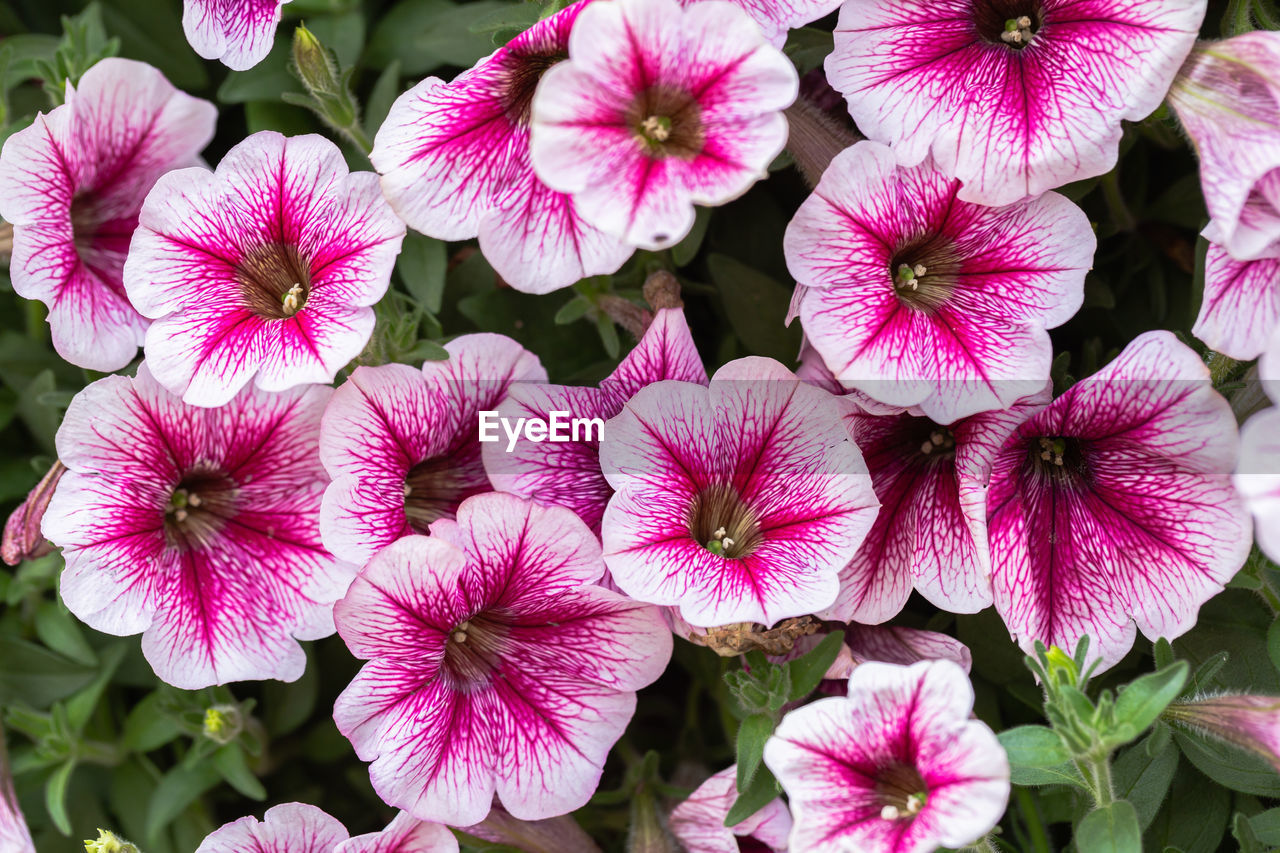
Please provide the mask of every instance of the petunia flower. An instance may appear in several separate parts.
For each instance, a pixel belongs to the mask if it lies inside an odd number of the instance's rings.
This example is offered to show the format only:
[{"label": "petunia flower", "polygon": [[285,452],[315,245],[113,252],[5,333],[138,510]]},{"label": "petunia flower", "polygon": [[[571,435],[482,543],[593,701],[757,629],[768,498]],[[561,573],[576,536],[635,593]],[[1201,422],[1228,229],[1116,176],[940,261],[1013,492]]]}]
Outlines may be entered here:
[{"label": "petunia flower", "polygon": [[911,168],[898,167],[889,148],[864,140],[837,156],[787,228],[784,245],[788,266],[799,285],[791,314],[799,316],[807,339],[839,381],[888,405],[919,406],[925,415],[943,425],[983,411],[1010,408],[1018,399],[1036,393],[1049,378],[1052,350],[1047,330],[1063,323],[1079,309],[1096,242],[1086,214],[1056,192],[996,209],[960,200],[961,186],[928,160]]},{"label": "petunia flower", "polygon": [[481,251],[501,277],[518,290],[542,294],[570,285],[587,276],[614,273],[632,253],[632,247],[582,221],[568,196],[548,188],[534,173],[529,154],[530,106],[543,72],[568,56],[569,31],[589,0],[582,0],[537,23],[449,83],[431,76],[400,96],[377,133],[371,160],[382,176],[383,191],[394,208],[415,230],[446,241],[479,237]]},{"label": "petunia flower", "polygon": [[[671,308],[658,310],[643,337],[613,373],[594,388],[526,383],[513,386],[498,411],[511,424],[522,418],[550,419],[556,411],[569,423],[576,419],[599,419],[601,423],[617,415],[636,392],[654,382],[670,380],[707,384],[708,379],[681,309]],[[505,439],[481,445],[486,474],[496,489],[571,509],[597,532],[612,491],[601,470],[599,452],[601,428],[581,431],[580,440],[565,442],[534,442],[523,436],[513,445]]]},{"label": "petunia flower", "polygon": [[452,833],[443,825],[419,821],[402,812],[382,831],[350,838],[347,830],[339,821],[315,806],[295,802],[275,806],[267,810],[261,823],[251,815],[226,824],[205,838],[195,853],[457,853],[459,845]]},{"label": "petunia flower", "polygon": [[678,608],[683,619],[699,628],[751,621],[768,626],[786,618],[814,613],[832,605],[838,590],[838,571],[850,560],[872,524],[878,507],[866,465],[844,422],[844,405],[838,397],[802,382],[775,360],[751,357],[732,362],[717,371],[708,388],[685,382],[660,381],[640,390],[606,426],[599,454],[604,475],[616,492],[609,500],[602,526],[605,559],[614,582],[631,597]]},{"label": "petunia flower", "polygon": [[1201,185],[1211,220],[1203,234],[1212,242],[1221,245],[1233,259],[1246,260],[1280,256],[1280,104],[1280,33],[1251,32],[1218,42],[1201,42],[1189,56],[1168,93],[1168,99],[1199,155]]},{"label": "petunia flower", "polygon": [[956,639],[942,633],[899,626],[866,625],[850,624],[845,630],[845,639],[854,666],[870,661],[909,665],[920,661],[947,660],[960,666],[966,674],[972,669],[972,656],[968,647]]},{"label": "petunia flower", "polygon": [[1150,332],[1137,337],[1111,364],[1079,383],[1019,427],[996,456],[988,496],[988,525],[992,556],[995,606],[1020,645],[1030,652],[1036,641],[1072,649],[1083,634],[1091,638],[1090,653],[1105,669],[1129,651],[1138,629],[1150,639],[1178,637],[1194,625],[1199,606],[1222,589],[1248,557],[1252,535],[1247,511],[1230,483],[1239,443],[1230,405],[1212,389],[1208,368],[1169,332]]},{"label": "petunia flower", "polygon": [[87,70],[76,85],[67,84],[65,102],[6,140],[0,156],[0,217],[13,224],[13,246],[9,270],[16,293],[47,305],[52,342],[60,356],[78,366],[101,371],[115,371],[133,360],[149,322],[129,303],[122,280],[122,270],[144,198],[160,176],[169,170],[199,164],[199,153],[213,137],[217,111],[213,104],[175,89],[158,69],[134,60],[106,58]]},{"label": "petunia flower", "polygon": [[15,794],[6,748],[4,730],[0,726],[0,849],[9,853],[36,853],[33,841]]},{"label": "petunia flower", "polygon": [[1237,261],[1221,246],[1210,243],[1205,258],[1203,297],[1198,317],[1192,330],[1193,334],[1211,348],[1235,359],[1252,360],[1262,353],[1273,331],[1280,329],[1280,258],[1266,258],[1250,261]]},{"label": "petunia flower", "polygon": [[986,724],[970,718],[975,696],[964,671],[950,661],[938,660],[904,666],[875,662],[860,664],[849,679],[847,696],[824,698],[787,713],[764,748],[764,761],[787,793],[794,821],[790,847],[808,853],[841,853],[850,849],[872,853],[927,853],[940,847],[961,848],[978,841],[1003,816],[1010,791],[1010,770],[1005,751]]},{"label": "petunia flower", "polygon": [[[789,30],[807,25],[838,9],[844,0],[728,0],[747,12],[763,30],[767,39],[775,46],[781,47],[785,44]],[[704,0],[679,0],[683,6],[687,6]]]},{"label": "petunia flower", "polygon": [[252,379],[261,390],[277,391],[308,383],[331,383],[337,371],[362,351],[375,326],[372,306],[384,295],[406,228],[383,199],[374,173],[350,173],[338,146],[318,135],[291,137],[264,130],[233,147],[215,170],[183,169],[161,177],[145,201],[124,270],[124,287],[140,313],[155,320],[147,331],[145,351],[157,381],[192,405],[217,406],[225,403]]},{"label": "petunia flower", "polygon": [[828,79],[845,97],[858,128],[871,139],[891,145],[903,166],[917,165],[931,153],[942,172],[961,181],[960,200],[1000,206],[1112,170],[1117,160],[1123,120],[1142,120],[1159,106],[1177,71],[1191,49],[1205,14],[1206,0],[910,0],[888,3],[877,0],[850,0],[842,7],[833,50],[825,62]]},{"label": "petunia flower", "polygon": [[1259,756],[1280,773],[1280,697],[1245,694],[1221,694],[1171,703],[1160,716],[1167,721],[1196,730]]},{"label": "petunia flower", "polygon": [[265,58],[271,49],[275,32],[282,16],[281,7],[291,0],[184,0],[182,23],[187,40],[198,55],[205,59],[218,60],[233,70],[242,71],[253,67]]},{"label": "petunia flower", "polygon": [[721,205],[739,196],[761,177],[787,141],[787,122],[781,111],[795,101],[799,77],[786,55],[768,43],[758,25],[742,10],[723,2],[695,3],[683,9],[675,0],[608,0],[591,4],[581,11],[568,40],[568,59],[547,71],[533,96],[531,154],[536,175],[552,189],[571,195],[578,215],[607,234],[644,249],[659,250],[676,244],[691,230],[695,204]]},{"label": "petunia flower", "polygon": [[821,615],[843,622],[881,623],[900,613],[914,588],[939,609],[961,613],[974,613],[992,604],[991,568],[986,529],[987,484],[996,453],[1021,422],[1049,402],[1051,391],[1047,384],[1040,394],[1021,399],[1009,409],[972,415],[947,426],[911,410],[894,413],[867,412],[855,406],[849,416],[850,432],[866,458],[877,497],[884,508],[850,564],[841,572],[841,589],[835,604]]},{"label": "petunia flower", "polygon": [[52,547],[41,531],[42,518],[55,492],[57,485],[66,469],[56,460],[50,469],[6,521],[0,546],[0,558],[8,565],[18,565],[24,560],[37,558],[52,551]]},{"label": "petunia flower", "polygon": [[274,394],[246,388],[219,410],[190,407],[161,387],[144,362],[135,378],[111,376],[89,385],[74,398],[56,435],[57,454],[67,469],[43,518],[43,534],[63,549],[66,566],[59,581],[62,600],[75,615],[94,629],[122,637],[142,632],[142,651],[162,681],[187,690],[251,678],[293,681],[302,674],[306,659],[298,639],[318,639],[334,632],[331,608],[349,584],[353,569],[330,555],[321,545],[318,526],[320,498],[327,480],[318,454],[319,421],[332,389],[312,386]]},{"label": "petunia flower", "polygon": [[748,818],[731,827],[725,826],[725,819],[738,796],[735,765],[712,775],[670,813],[669,822],[670,831],[688,853],[785,853],[792,822],[787,806],[780,798],[775,798]]},{"label": "petunia flower", "polygon": [[335,393],[323,420],[320,441],[321,458],[332,480],[325,494],[320,523],[325,545],[332,553],[361,566],[380,548],[412,532],[426,533],[431,522],[443,517],[451,519],[464,498],[492,490],[481,460],[479,412],[496,410],[514,383],[546,381],[547,375],[536,356],[505,336],[485,333],[461,336],[445,345],[449,359],[425,362],[420,370],[401,364],[357,368]]},{"label": "petunia flower", "polygon": [[595,585],[603,573],[599,544],[589,529],[566,508],[541,506],[508,494],[490,493],[469,498],[458,507],[456,520],[439,519],[430,526],[430,536],[404,537],[375,554],[335,609],[338,630],[355,656],[370,661],[336,701],[335,721],[370,767],[372,784],[382,799],[420,818],[464,827],[484,820],[496,796],[505,810],[518,819],[534,820],[567,813],[585,804],[599,783],[605,758],[635,712],[635,691],[659,677],[671,654],[671,635],[656,610]]},{"label": "petunia flower", "polygon": [[[1280,406],[1273,406],[1250,417],[1240,430],[1241,452],[1233,481],[1255,521],[1255,533],[1259,547],[1271,560],[1280,562]],[[1268,348],[1260,362],[1260,377],[1273,401],[1280,400],[1280,328],[1276,329]]]},{"label": "petunia flower", "polygon": [[499,804],[494,804],[485,819],[478,824],[460,828],[464,834],[502,846],[511,847],[535,853],[600,853],[600,849],[570,814],[537,820],[521,820],[514,817]]}]

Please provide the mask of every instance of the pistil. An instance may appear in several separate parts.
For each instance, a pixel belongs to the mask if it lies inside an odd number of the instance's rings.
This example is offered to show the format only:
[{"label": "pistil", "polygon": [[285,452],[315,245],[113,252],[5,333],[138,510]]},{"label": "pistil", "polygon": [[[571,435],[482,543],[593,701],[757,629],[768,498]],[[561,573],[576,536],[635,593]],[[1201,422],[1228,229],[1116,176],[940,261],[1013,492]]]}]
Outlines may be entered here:
[{"label": "pistil", "polygon": [[1013,47],[1024,47],[1031,42],[1034,34],[1032,30],[1032,20],[1030,16],[1024,15],[1017,18],[1008,19],[1005,23],[1004,30],[1001,34],[1001,40]]}]

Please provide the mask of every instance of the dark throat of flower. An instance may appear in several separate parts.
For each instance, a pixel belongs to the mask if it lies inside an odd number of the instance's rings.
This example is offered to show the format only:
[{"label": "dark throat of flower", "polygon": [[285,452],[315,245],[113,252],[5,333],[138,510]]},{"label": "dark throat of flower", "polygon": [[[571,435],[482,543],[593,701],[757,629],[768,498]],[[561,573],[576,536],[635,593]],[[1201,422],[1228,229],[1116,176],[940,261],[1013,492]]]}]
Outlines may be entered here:
[{"label": "dark throat of flower", "polygon": [[732,486],[719,484],[707,487],[695,497],[688,510],[687,524],[691,536],[704,547],[713,553],[728,559],[740,559],[753,553],[764,541],[757,513],[749,507]]},{"label": "dark throat of flower", "polygon": [[890,257],[888,269],[894,291],[900,302],[907,307],[930,315],[946,303],[957,286],[955,273],[959,272],[960,264],[949,240],[941,235],[930,235],[906,243]]},{"label": "dark throat of flower", "polygon": [[458,452],[429,458],[412,467],[407,474],[404,483],[404,510],[410,526],[418,533],[427,534],[431,523],[440,518],[454,518],[461,502],[467,498],[491,490],[478,453]]},{"label": "dark throat of flower", "polygon": [[238,490],[234,482],[222,472],[196,471],[185,475],[174,488],[165,507],[164,526],[166,542],[171,546],[186,550],[206,547],[234,516],[236,509],[235,503]]},{"label": "dark throat of flower", "polygon": [[456,689],[471,690],[487,685],[500,665],[504,653],[507,649],[507,638],[511,630],[496,614],[483,613],[474,615],[452,627],[446,639],[442,669],[444,674]]},{"label": "dark throat of flower", "polygon": [[312,285],[310,264],[295,246],[278,243],[270,243],[246,252],[233,272],[246,305],[257,316],[267,319],[286,319],[294,316],[304,307],[310,295]]},{"label": "dark throat of flower", "polygon": [[530,123],[532,99],[543,74],[551,67],[568,58],[567,48],[563,46],[547,46],[536,49],[530,48],[511,51],[507,61],[505,77],[501,84],[503,93],[502,99],[507,117],[514,123],[523,127]]},{"label": "dark throat of flower", "polygon": [[910,820],[921,811],[927,802],[928,794],[926,782],[915,767],[910,764],[895,762],[882,769],[876,776],[875,790],[881,809],[880,818],[887,820]]},{"label": "dark throat of flower", "polygon": [[953,458],[955,455],[956,443],[954,434],[950,428],[923,421],[921,427],[919,447],[920,454],[931,460]]},{"label": "dark throat of flower", "polygon": [[1043,25],[1043,10],[1039,0],[975,0],[973,6],[974,24],[980,37],[987,42],[1004,46],[1012,50],[1021,50],[1033,43],[1036,34]]},{"label": "dark throat of flower", "polygon": [[640,93],[626,111],[624,120],[634,133],[638,143],[654,158],[675,157],[691,161],[701,153],[705,144],[705,129],[702,121],[700,105],[694,96],[681,90],[655,85]]},{"label": "dark throat of flower", "polygon": [[1042,479],[1061,485],[1073,485],[1086,482],[1089,472],[1085,445],[1079,439],[1072,437],[1040,436],[1028,440],[1028,468]]}]

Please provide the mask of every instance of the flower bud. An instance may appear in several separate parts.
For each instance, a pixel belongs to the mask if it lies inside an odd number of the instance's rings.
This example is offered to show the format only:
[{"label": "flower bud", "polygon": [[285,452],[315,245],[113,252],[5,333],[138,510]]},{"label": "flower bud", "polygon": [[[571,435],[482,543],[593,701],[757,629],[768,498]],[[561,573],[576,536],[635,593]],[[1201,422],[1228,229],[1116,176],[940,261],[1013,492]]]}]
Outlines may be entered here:
[{"label": "flower bud", "polygon": [[243,716],[239,708],[234,705],[219,704],[211,707],[206,710],[203,723],[203,735],[216,743],[224,745],[236,739],[243,729]]},{"label": "flower bud", "polygon": [[98,828],[99,835],[97,839],[89,839],[84,841],[86,853],[139,853],[139,849],[133,844],[116,836],[113,832]]},{"label": "flower bud", "polygon": [[1280,773],[1280,697],[1243,694],[1226,694],[1189,701],[1175,702],[1169,705],[1162,715],[1166,721],[1192,728],[1260,756]]},{"label": "flower bud", "polygon": [[565,853],[570,850],[576,853],[599,853],[599,848],[573,818],[568,815],[539,820],[521,820],[514,817],[499,805],[495,804],[482,823],[460,829],[467,834],[494,843],[533,853]]},{"label": "flower bud", "polygon": [[300,24],[295,30],[292,48],[292,56],[297,75],[311,94],[322,94],[335,95],[346,91],[340,79],[337,66],[330,52],[305,26]]},{"label": "flower bud", "polygon": [[1060,648],[1056,646],[1051,646],[1046,653],[1045,658],[1047,665],[1047,673],[1049,680],[1052,684],[1064,684],[1077,685],[1079,677],[1079,670],[1073,658]]},{"label": "flower bud", "polygon": [[18,508],[11,514],[6,523],[0,548],[0,557],[9,565],[16,565],[27,559],[33,559],[48,553],[53,549],[41,532],[41,521],[59,481],[66,469],[59,461],[55,463]]}]

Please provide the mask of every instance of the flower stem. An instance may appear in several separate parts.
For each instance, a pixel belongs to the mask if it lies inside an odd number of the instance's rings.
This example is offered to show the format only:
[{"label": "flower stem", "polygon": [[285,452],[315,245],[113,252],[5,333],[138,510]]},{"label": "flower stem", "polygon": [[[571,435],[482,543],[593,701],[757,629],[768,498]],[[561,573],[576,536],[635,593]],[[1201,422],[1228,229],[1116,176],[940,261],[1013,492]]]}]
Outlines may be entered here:
[{"label": "flower stem", "polygon": [[1097,808],[1103,808],[1111,804],[1114,800],[1114,794],[1109,755],[1093,752],[1080,757],[1077,762],[1082,765],[1082,774],[1090,783]]},{"label": "flower stem", "polygon": [[1039,813],[1038,805],[1034,797],[1026,788],[1016,787],[1015,789],[1018,802],[1025,820],[1031,846],[1034,853],[1051,853],[1051,848],[1046,831]]},{"label": "flower stem", "polygon": [[1113,223],[1118,231],[1123,232],[1132,231],[1135,227],[1136,223],[1124,200],[1119,184],[1118,169],[1114,169],[1100,178],[1100,184],[1103,191],[1105,201]]}]

